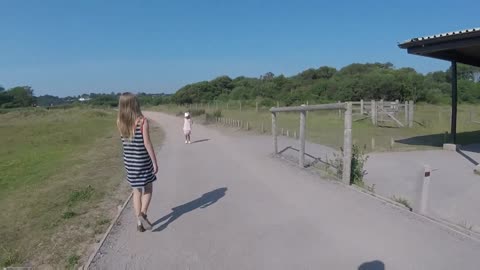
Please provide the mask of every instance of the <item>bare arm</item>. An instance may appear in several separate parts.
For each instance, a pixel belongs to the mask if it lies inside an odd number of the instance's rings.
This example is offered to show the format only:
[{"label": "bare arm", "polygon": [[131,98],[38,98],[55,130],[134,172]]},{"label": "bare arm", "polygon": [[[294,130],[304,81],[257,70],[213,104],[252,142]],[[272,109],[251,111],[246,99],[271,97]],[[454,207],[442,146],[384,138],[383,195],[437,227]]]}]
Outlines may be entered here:
[{"label": "bare arm", "polygon": [[144,139],[144,143],[147,151],[152,161],[154,168],[154,173],[156,174],[158,171],[158,166],[155,153],[150,139],[149,128],[149,124],[147,119],[145,117],[145,121],[143,125],[143,131],[142,129]]}]

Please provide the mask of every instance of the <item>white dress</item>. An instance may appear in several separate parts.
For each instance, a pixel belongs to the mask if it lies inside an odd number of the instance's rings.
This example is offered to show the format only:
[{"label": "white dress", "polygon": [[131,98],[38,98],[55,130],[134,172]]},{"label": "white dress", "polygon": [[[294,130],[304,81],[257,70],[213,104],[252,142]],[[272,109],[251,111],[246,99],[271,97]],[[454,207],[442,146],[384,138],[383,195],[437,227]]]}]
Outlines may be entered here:
[{"label": "white dress", "polygon": [[184,118],[184,123],[183,130],[185,135],[189,135],[191,133],[192,127],[192,119],[190,119]]}]

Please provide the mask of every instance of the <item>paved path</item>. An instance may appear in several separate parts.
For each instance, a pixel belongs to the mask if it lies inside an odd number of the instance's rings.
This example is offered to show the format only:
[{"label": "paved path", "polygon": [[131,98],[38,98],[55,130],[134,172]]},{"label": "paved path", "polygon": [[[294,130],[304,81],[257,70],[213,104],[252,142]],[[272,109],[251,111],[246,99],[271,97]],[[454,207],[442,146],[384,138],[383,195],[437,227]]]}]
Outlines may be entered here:
[{"label": "paved path", "polygon": [[383,153],[370,154],[366,167],[367,172],[366,183],[370,185],[375,184],[375,192],[389,198],[393,196],[406,198],[416,210],[419,206],[425,164],[430,165],[434,170],[431,175],[427,214],[434,217],[446,220],[452,223],[467,227],[480,233],[480,176],[474,173],[475,160],[480,161],[480,155],[472,145],[471,151],[454,152],[441,150]]},{"label": "paved path", "polygon": [[193,140],[209,140],[185,146],[181,134],[182,120],[158,113],[149,113],[148,117],[160,123],[166,132],[166,139],[158,154],[160,169],[149,216],[156,223],[153,232],[136,233],[133,210],[130,204],[120,218],[120,225],[115,226],[93,263],[91,269],[359,269],[381,270],[406,269],[480,269],[480,244],[454,234],[439,226],[431,223],[338,184],[322,180],[307,172],[270,157],[271,141],[267,136],[249,136],[227,135],[219,131],[196,125],[193,134]]}]

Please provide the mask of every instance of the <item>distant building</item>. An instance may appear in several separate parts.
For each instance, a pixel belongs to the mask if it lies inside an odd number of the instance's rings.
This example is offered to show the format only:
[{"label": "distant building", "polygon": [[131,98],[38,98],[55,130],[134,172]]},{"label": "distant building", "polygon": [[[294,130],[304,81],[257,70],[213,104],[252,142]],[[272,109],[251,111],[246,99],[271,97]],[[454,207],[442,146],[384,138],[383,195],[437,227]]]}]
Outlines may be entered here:
[{"label": "distant building", "polygon": [[87,97],[87,98],[82,97],[78,99],[81,103],[82,102],[89,101],[91,99]]}]

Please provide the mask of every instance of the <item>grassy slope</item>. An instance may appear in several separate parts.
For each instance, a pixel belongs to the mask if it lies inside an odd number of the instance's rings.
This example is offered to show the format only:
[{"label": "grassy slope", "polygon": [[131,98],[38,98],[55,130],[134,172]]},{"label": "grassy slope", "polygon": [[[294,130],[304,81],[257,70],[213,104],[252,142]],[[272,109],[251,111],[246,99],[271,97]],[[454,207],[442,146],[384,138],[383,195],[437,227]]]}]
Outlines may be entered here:
[{"label": "grassy slope", "polygon": [[35,265],[53,265],[57,267],[74,266],[88,251],[88,245],[99,239],[116,212],[116,206],[124,200],[129,190],[122,180],[124,173],[121,161],[121,149],[115,126],[115,112],[104,110],[71,109],[64,111],[47,111],[43,110],[15,112],[0,115],[0,139],[3,143],[0,149],[0,221],[0,265],[28,263]]}]

